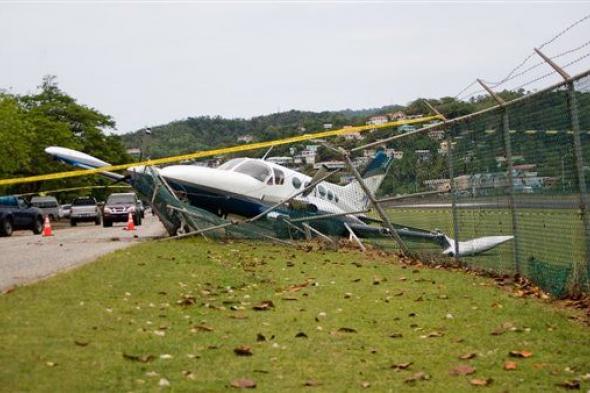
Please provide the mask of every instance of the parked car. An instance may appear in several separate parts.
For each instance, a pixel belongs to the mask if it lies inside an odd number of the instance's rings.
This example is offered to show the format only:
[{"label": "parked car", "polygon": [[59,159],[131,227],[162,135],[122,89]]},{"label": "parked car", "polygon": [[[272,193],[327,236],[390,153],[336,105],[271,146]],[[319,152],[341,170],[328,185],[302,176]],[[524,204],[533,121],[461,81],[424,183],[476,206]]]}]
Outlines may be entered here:
[{"label": "parked car", "polygon": [[35,196],[31,198],[31,205],[38,208],[43,212],[43,216],[48,216],[52,222],[60,218],[59,211],[59,206],[58,202],[56,198],[51,196]]},{"label": "parked car", "polygon": [[111,227],[114,222],[127,222],[129,213],[131,213],[135,225],[141,225],[142,216],[139,207],[139,201],[135,193],[114,193],[108,197],[103,209],[103,227]]},{"label": "parked car", "polygon": [[71,210],[71,204],[64,204],[60,206],[59,215],[61,220],[61,218],[70,218]]},{"label": "parked car", "polygon": [[11,236],[14,230],[32,230],[34,234],[40,234],[43,229],[43,212],[38,208],[34,207],[21,197],[11,196],[2,196],[0,199],[0,236]]},{"label": "parked car", "polygon": [[95,225],[101,225],[101,213],[99,208],[95,199],[91,197],[77,197],[72,203],[71,211],[70,216],[70,226],[76,226],[78,222],[85,222],[94,221]]}]

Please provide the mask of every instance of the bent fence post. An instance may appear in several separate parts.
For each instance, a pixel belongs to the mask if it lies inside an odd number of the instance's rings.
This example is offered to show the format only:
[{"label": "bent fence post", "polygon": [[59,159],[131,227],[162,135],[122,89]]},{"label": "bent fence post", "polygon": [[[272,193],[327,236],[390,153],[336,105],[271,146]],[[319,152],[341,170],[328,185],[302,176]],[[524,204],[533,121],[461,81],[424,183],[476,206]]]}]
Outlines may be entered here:
[{"label": "bent fence post", "polygon": [[347,163],[353,176],[356,178],[364,192],[367,196],[370,202],[376,210],[387,228],[389,230],[390,234],[398,244],[401,250],[403,256],[411,256],[411,253],[389,220],[389,219],[379,203],[377,201],[374,195],[366,185],[359,172],[354,166],[353,162],[350,158],[349,153],[345,151],[341,151],[341,152]]}]

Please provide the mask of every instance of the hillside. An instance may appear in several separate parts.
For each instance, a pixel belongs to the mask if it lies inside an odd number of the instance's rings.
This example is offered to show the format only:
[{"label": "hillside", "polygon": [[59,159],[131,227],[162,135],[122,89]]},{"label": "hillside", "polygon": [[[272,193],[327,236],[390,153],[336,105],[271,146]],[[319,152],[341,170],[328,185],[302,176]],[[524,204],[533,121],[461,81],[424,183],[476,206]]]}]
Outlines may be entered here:
[{"label": "hillside", "polygon": [[148,145],[147,153],[153,158],[185,153],[222,146],[236,145],[240,136],[251,135],[255,141],[270,140],[308,132],[323,130],[324,124],[331,123],[333,128],[338,128],[348,125],[357,125],[364,124],[367,118],[374,115],[396,112],[405,108],[399,105],[393,105],[373,109],[314,112],[293,110],[274,114],[254,117],[250,119],[227,119],[220,117],[199,116],[171,122],[167,124],[151,127],[152,133],[149,140],[144,140],[143,129],[122,136],[123,142],[127,148],[141,147],[144,142]]}]

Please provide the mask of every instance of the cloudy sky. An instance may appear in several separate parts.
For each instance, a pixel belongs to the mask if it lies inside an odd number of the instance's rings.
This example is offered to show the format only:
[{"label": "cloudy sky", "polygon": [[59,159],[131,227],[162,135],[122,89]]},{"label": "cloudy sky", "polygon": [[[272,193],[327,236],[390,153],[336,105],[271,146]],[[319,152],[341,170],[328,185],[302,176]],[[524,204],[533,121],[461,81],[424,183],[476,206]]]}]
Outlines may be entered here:
[{"label": "cloudy sky", "polygon": [[[0,87],[16,93],[33,91],[45,74],[56,74],[61,87],[80,101],[114,117],[118,125],[118,132],[128,132],[147,125],[155,125],[190,116],[217,115],[228,117],[247,117],[292,109],[315,110],[356,109],[408,102],[417,97],[454,96],[478,76],[490,81],[500,80],[532,50],[590,12],[590,2],[540,2],[449,3],[359,2],[235,2],[213,3],[189,2],[101,2],[16,3],[0,2]],[[586,20],[546,47],[545,51],[552,56],[579,46],[590,38],[590,20]],[[538,67],[510,85],[516,86],[548,70]],[[587,46],[559,59],[563,64],[590,51]],[[590,66],[590,57],[568,68],[574,73]],[[556,79],[541,80],[543,86]]]}]

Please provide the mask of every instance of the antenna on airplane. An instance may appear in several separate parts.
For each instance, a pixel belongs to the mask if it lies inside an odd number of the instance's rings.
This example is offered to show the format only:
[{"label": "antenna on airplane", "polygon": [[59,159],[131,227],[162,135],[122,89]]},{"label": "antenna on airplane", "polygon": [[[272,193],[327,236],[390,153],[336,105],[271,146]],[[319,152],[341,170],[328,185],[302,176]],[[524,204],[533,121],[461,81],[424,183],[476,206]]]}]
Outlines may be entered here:
[{"label": "antenna on airplane", "polygon": [[262,158],[262,160],[266,160],[267,157],[269,153],[273,150],[274,146],[273,144],[266,152]]}]

